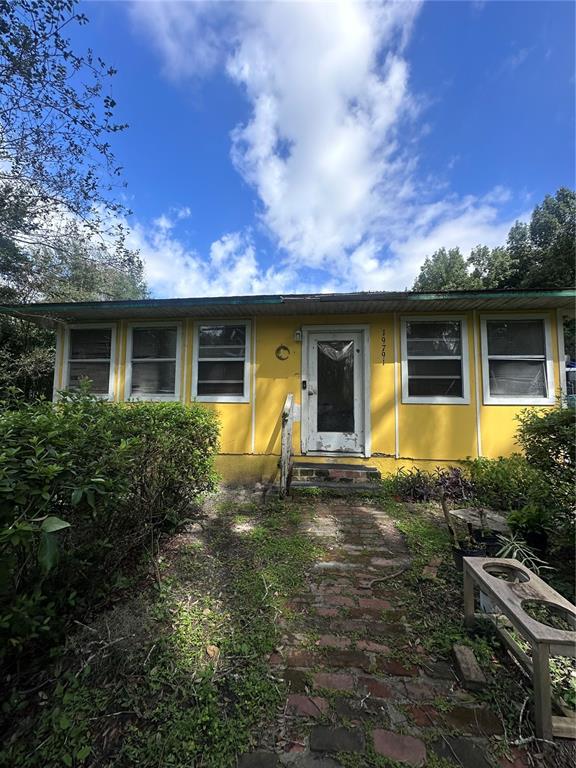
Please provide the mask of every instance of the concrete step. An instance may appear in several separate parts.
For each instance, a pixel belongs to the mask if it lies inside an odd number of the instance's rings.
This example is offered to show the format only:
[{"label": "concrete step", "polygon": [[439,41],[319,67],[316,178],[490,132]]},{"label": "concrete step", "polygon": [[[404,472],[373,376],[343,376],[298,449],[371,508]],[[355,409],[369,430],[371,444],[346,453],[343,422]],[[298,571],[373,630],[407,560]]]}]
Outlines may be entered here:
[{"label": "concrete step", "polygon": [[300,485],[307,483],[318,485],[326,484],[351,485],[363,485],[380,480],[381,476],[377,468],[359,464],[331,463],[324,463],[297,461],[293,463],[292,474],[292,484]]}]

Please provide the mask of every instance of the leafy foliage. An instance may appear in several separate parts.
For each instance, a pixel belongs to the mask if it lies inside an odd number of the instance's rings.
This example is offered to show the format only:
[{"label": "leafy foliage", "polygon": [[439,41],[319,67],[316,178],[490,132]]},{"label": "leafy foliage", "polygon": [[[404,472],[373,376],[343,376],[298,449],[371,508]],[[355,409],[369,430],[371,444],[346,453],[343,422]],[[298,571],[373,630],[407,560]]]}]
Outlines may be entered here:
[{"label": "leafy foliage", "polygon": [[[139,254],[127,248],[121,214],[124,208],[113,199],[120,170],[116,165],[107,137],[125,128],[114,121],[114,104],[108,85],[115,72],[90,51],[84,56],[73,50],[64,32],[73,24],[86,24],[86,15],[75,13],[75,0],[0,0],[0,304],[19,304],[34,301],[76,301],[98,299],[143,298],[147,293]],[[28,399],[50,395],[54,353],[53,335],[48,329],[31,327],[24,312],[16,319],[0,316],[0,398],[14,385],[20,388]]]},{"label": "leafy foliage", "polygon": [[468,272],[467,263],[459,248],[440,248],[424,261],[413,287],[414,291],[435,291],[464,290],[478,288],[479,285]]},{"label": "leafy foliage", "polygon": [[419,291],[436,291],[462,289],[566,288],[576,283],[576,192],[567,188],[560,188],[555,195],[548,195],[533,210],[530,223],[516,222],[509,232],[506,245],[492,249],[479,244],[466,260],[458,248],[449,249],[441,248],[426,259],[412,289]]},{"label": "leafy foliage", "polygon": [[[52,766],[89,764],[179,768],[201,764],[210,768],[223,768],[235,764],[237,754],[249,750],[254,732],[273,719],[285,693],[280,682],[271,675],[265,659],[280,641],[281,629],[277,619],[294,593],[302,588],[305,571],[319,550],[315,540],[299,530],[302,512],[288,504],[244,505],[231,503],[203,525],[203,533],[196,538],[185,531],[159,559],[160,587],[141,590],[132,601],[118,607],[71,640],[63,660],[49,670],[57,679],[32,717],[16,718],[26,699],[14,693],[8,709],[15,725],[0,751],[0,761],[15,766]],[[240,533],[238,520],[250,523]]]},{"label": "leafy foliage", "polygon": [[519,418],[518,441],[524,452],[529,465],[544,475],[545,481],[540,488],[540,493],[533,500],[533,506],[547,510],[547,525],[553,546],[561,557],[573,558],[574,538],[576,534],[576,503],[574,495],[576,484],[576,412],[574,407],[557,407],[543,412],[530,409],[523,411]]},{"label": "leafy foliage", "polygon": [[176,403],[158,404],[110,404],[80,393],[64,395],[60,403],[10,404],[0,415],[0,559],[3,567],[0,576],[0,653],[11,656],[42,640],[54,642],[70,617],[81,614],[105,596],[108,585],[130,558],[135,558],[154,538],[155,531],[168,524],[175,524],[193,512],[193,503],[199,494],[214,487],[212,464],[217,445],[218,426],[211,412],[198,406],[186,407]]},{"label": "leafy foliage", "polygon": [[425,502],[437,500],[442,491],[448,499],[460,500],[472,497],[472,486],[465,473],[459,467],[451,467],[444,469],[437,468],[432,474],[416,468],[406,470],[402,468],[394,475],[384,481],[391,494],[403,500],[417,502]]},{"label": "leafy foliage", "polygon": [[84,14],[75,12],[76,0],[3,0],[0,4],[0,203],[0,236],[29,243],[31,234],[45,226],[49,217],[64,210],[96,226],[98,219],[97,208],[117,213],[123,208],[110,198],[119,172],[107,137],[127,127],[114,121],[115,102],[110,93],[109,83],[116,71],[89,50],[84,56],[73,50],[65,34],[71,24],[84,25],[88,20]]},{"label": "leafy foliage", "polygon": [[558,407],[544,411],[533,409],[525,409],[519,417],[520,424],[517,435],[518,442],[522,448],[529,463],[547,473],[558,481],[574,485],[576,481],[576,447],[575,443],[576,423],[576,409],[572,407]]}]

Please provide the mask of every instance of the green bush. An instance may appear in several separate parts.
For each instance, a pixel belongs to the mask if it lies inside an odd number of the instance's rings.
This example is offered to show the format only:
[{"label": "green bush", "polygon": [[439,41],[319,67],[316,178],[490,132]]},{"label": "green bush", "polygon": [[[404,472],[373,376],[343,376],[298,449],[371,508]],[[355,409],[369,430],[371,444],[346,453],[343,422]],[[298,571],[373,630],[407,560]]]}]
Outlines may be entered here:
[{"label": "green bush", "polygon": [[123,567],[153,543],[155,532],[164,525],[174,525],[194,513],[193,504],[200,494],[214,487],[213,457],[217,448],[218,425],[212,412],[197,405],[185,406],[178,403],[106,403],[84,394],[69,394],[58,403],[9,404],[0,414],[0,657],[15,654],[43,639],[56,642],[70,617],[81,615],[97,602],[103,600]]},{"label": "green bush", "polygon": [[477,503],[498,510],[508,511],[521,509],[531,502],[535,493],[540,494],[540,487],[545,485],[545,478],[539,470],[531,466],[523,456],[516,454],[509,457],[500,457],[496,459],[481,458],[470,460],[466,463],[473,489],[474,498]]},{"label": "green bush", "polygon": [[517,439],[524,452],[528,463],[544,475],[545,483],[538,494],[534,494],[531,505],[547,510],[547,525],[552,548],[561,559],[568,557],[573,561],[574,553],[574,539],[576,532],[576,505],[574,492],[576,485],[576,409],[572,407],[557,407],[546,411],[530,409],[523,411],[519,418],[520,425],[518,430]]},{"label": "green bush", "polygon": [[572,407],[558,407],[545,411],[530,409],[524,410],[519,417],[520,425],[517,434],[518,443],[522,448],[528,462],[556,480],[565,483],[570,483],[573,487],[576,482],[576,409]]}]

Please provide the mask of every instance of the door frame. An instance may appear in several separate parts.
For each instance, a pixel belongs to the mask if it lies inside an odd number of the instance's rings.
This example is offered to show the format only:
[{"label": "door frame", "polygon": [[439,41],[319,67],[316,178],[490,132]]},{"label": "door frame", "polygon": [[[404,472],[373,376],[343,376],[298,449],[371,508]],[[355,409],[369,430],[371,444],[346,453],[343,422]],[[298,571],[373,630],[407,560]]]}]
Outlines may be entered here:
[{"label": "door frame", "polygon": [[[371,456],[371,412],[370,405],[371,401],[370,360],[370,325],[364,324],[334,324],[310,325],[302,326],[301,371],[300,391],[301,399],[301,451],[303,455],[320,456],[361,456],[367,458]],[[362,402],[360,410],[364,421],[364,450],[359,452],[339,452],[309,451],[307,447],[309,418],[308,398],[303,396],[302,382],[308,379],[308,354],[310,333],[321,333],[332,332],[336,333],[357,332],[361,333],[363,356],[362,378],[363,382]]]}]

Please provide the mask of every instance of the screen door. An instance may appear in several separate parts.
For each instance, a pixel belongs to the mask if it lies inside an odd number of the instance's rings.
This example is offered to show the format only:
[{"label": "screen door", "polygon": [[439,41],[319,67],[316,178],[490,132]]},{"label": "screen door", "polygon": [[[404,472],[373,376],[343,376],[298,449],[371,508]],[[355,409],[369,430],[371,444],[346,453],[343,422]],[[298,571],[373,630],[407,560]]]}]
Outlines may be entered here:
[{"label": "screen door", "polygon": [[307,335],[307,378],[302,381],[302,399],[307,398],[307,409],[305,449],[311,452],[329,452],[362,453],[364,449],[364,394],[363,390],[364,352],[362,332],[327,331],[317,332],[310,331]]}]

